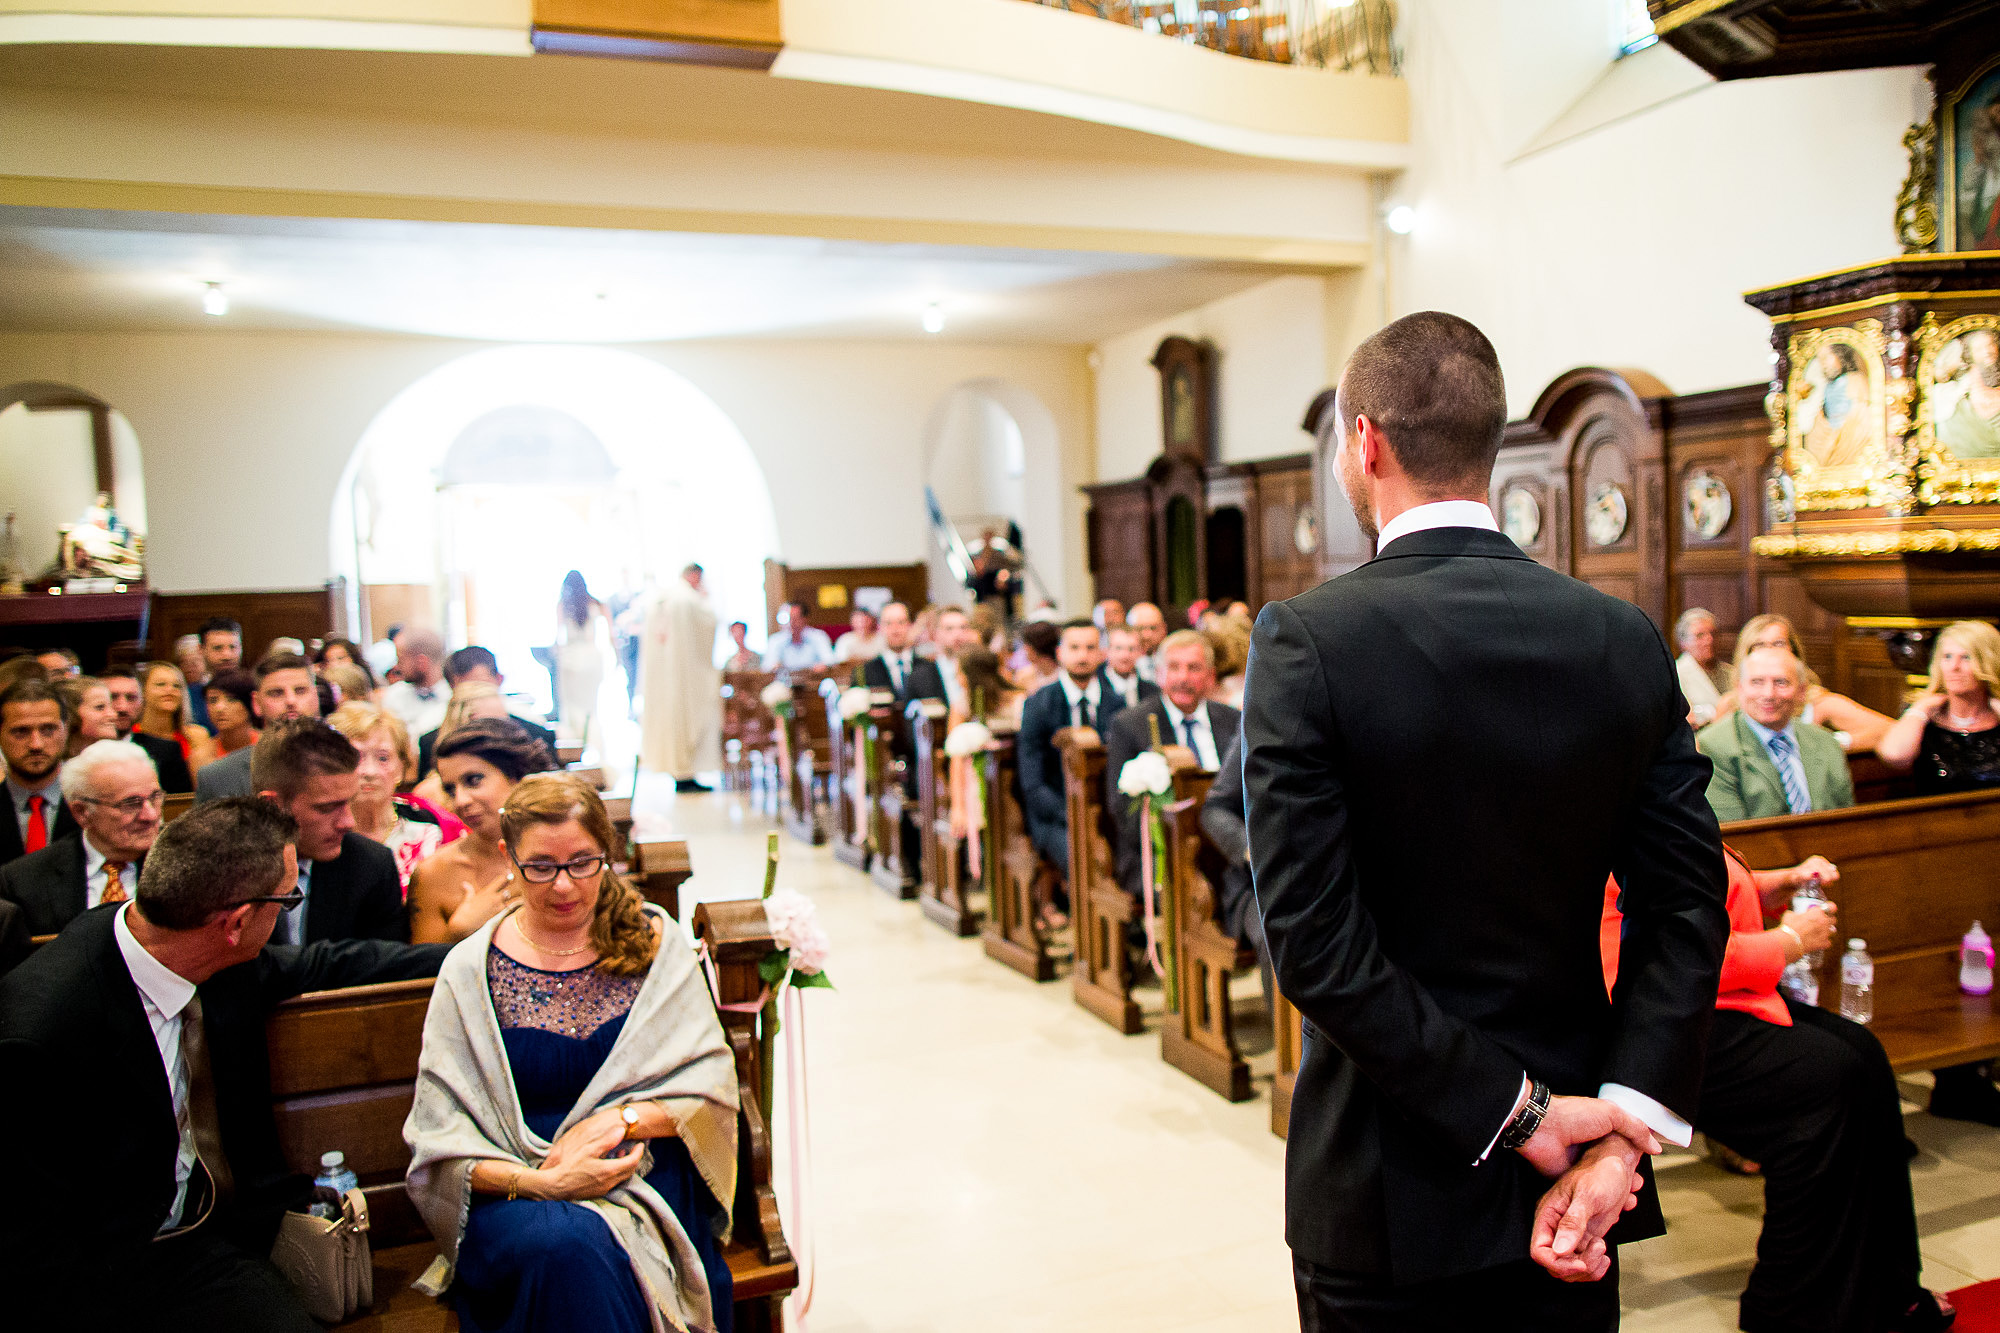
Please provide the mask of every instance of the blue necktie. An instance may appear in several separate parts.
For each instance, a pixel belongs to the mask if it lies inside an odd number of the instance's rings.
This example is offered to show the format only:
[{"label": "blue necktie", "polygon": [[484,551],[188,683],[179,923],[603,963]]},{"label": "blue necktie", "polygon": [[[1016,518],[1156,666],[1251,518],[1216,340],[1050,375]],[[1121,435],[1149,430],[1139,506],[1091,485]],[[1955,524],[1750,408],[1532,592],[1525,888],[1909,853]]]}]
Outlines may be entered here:
[{"label": "blue necktie", "polygon": [[1767,745],[1780,776],[1791,813],[1804,813],[1812,809],[1809,793],[1794,741],[1789,735],[1781,733],[1768,740]]}]

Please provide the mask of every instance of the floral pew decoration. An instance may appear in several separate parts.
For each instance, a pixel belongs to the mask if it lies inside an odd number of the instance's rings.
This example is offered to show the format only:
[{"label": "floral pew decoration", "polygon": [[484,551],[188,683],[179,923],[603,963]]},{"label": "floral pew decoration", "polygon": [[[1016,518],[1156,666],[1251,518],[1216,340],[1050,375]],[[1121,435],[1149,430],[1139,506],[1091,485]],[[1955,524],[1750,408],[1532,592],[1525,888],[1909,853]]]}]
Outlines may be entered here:
[{"label": "floral pew decoration", "polygon": [[985,789],[990,780],[990,752],[995,744],[990,728],[978,721],[966,721],[954,726],[945,738],[944,747],[950,766],[948,778],[950,820],[953,836],[965,847],[969,872],[976,881],[982,876],[981,837],[985,824]]},{"label": "floral pew decoration", "polygon": [[1132,812],[1140,819],[1141,878],[1147,961],[1162,983],[1164,1002],[1169,1012],[1179,1012],[1178,969],[1175,965],[1174,897],[1163,810],[1171,796],[1174,781],[1168,760],[1158,747],[1157,720],[1153,718],[1156,746],[1131,758],[1120,771],[1117,782],[1119,791],[1130,799]]}]

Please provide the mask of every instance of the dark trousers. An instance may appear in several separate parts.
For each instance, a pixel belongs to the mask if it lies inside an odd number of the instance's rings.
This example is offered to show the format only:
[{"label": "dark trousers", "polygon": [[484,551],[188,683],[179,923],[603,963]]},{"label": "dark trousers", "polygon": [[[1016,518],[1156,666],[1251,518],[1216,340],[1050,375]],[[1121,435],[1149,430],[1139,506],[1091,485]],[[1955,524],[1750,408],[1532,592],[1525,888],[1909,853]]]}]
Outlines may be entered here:
[{"label": "dark trousers", "polygon": [[1618,1268],[1615,1249],[1610,1273],[1596,1283],[1564,1283],[1528,1259],[1429,1283],[1393,1287],[1382,1276],[1344,1273],[1294,1258],[1295,1278],[1302,1333],[1462,1333],[1474,1329],[1490,1333],[1611,1333],[1619,1327]]},{"label": "dark trousers", "polygon": [[267,1262],[203,1228],[183,1236],[149,1243],[106,1279],[55,1283],[39,1294],[47,1303],[29,1299],[19,1328],[53,1333],[95,1333],[114,1328],[160,1333],[221,1333],[238,1329],[263,1333],[320,1333],[320,1326],[307,1315],[283,1277]]},{"label": "dark trousers", "polygon": [[1878,1040],[1864,1026],[1786,1000],[1794,1025],[1783,1028],[1731,1010],[1717,1012],[1695,1126],[1761,1167],[1765,1185],[1765,1219],[1751,1276],[1740,1304],[1740,1327],[1752,1333],[1842,1333],[1885,1328],[1906,1310],[1918,1291],[1920,1257],[1899,1098],[1890,1064]]}]

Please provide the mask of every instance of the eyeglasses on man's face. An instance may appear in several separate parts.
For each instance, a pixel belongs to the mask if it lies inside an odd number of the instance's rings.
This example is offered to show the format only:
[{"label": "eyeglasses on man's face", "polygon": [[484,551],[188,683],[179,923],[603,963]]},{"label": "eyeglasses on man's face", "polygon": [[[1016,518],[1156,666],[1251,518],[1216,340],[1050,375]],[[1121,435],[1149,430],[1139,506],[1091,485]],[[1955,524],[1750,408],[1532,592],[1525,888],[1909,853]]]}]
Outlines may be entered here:
[{"label": "eyeglasses on man's face", "polygon": [[261,895],[242,900],[237,906],[268,903],[277,905],[281,913],[298,907],[306,901],[306,894],[303,889],[295,888],[290,893],[279,895]]},{"label": "eyeglasses on man's face", "polygon": [[121,818],[127,820],[135,819],[147,811],[156,811],[163,808],[165,793],[156,788],[146,795],[131,797],[116,801],[109,801],[97,798],[78,798],[78,803],[94,805],[114,812]]},{"label": "eyeglasses on man's face", "polygon": [[554,882],[558,875],[566,872],[572,881],[580,884],[596,878],[606,866],[608,858],[600,854],[582,856],[567,862],[556,862],[539,858],[526,862],[514,861],[524,879],[533,884],[548,884]]}]

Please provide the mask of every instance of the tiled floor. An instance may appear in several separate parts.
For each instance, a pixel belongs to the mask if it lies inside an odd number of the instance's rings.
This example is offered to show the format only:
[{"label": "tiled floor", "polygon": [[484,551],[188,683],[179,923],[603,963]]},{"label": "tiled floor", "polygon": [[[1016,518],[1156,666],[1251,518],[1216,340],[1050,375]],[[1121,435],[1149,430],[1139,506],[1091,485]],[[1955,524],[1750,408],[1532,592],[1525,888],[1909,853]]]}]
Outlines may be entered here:
[{"label": "tiled floor", "polygon": [[[811,1197],[818,1276],[810,1326],[818,1333],[982,1333],[986,1330],[1283,1330],[1297,1327],[1282,1232],[1282,1142],[1269,1133],[1268,1077],[1253,1101],[1233,1106],[1160,1061],[1155,1035],[1122,1037],[1075,1005],[1066,980],[1037,986],[984,957],[976,940],[956,940],[828,854],[783,836],[780,883],[812,895],[835,945],[829,973],[839,989],[808,994],[813,1137]],[[1661,1177],[1671,1234],[1624,1251],[1625,1328],[1650,1333],[1730,1330],[1760,1224],[1760,1185],[1684,1155],[1663,1162]],[[1924,1151],[1913,1168],[1928,1283],[1945,1289],[2000,1275],[2000,1132],[1911,1114],[1906,1125]],[[766,823],[731,796],[673,797],[650,781],[641,792],[641,828],[688,839],[696,872],[688,899],[752,896],[760,885]]]}]

